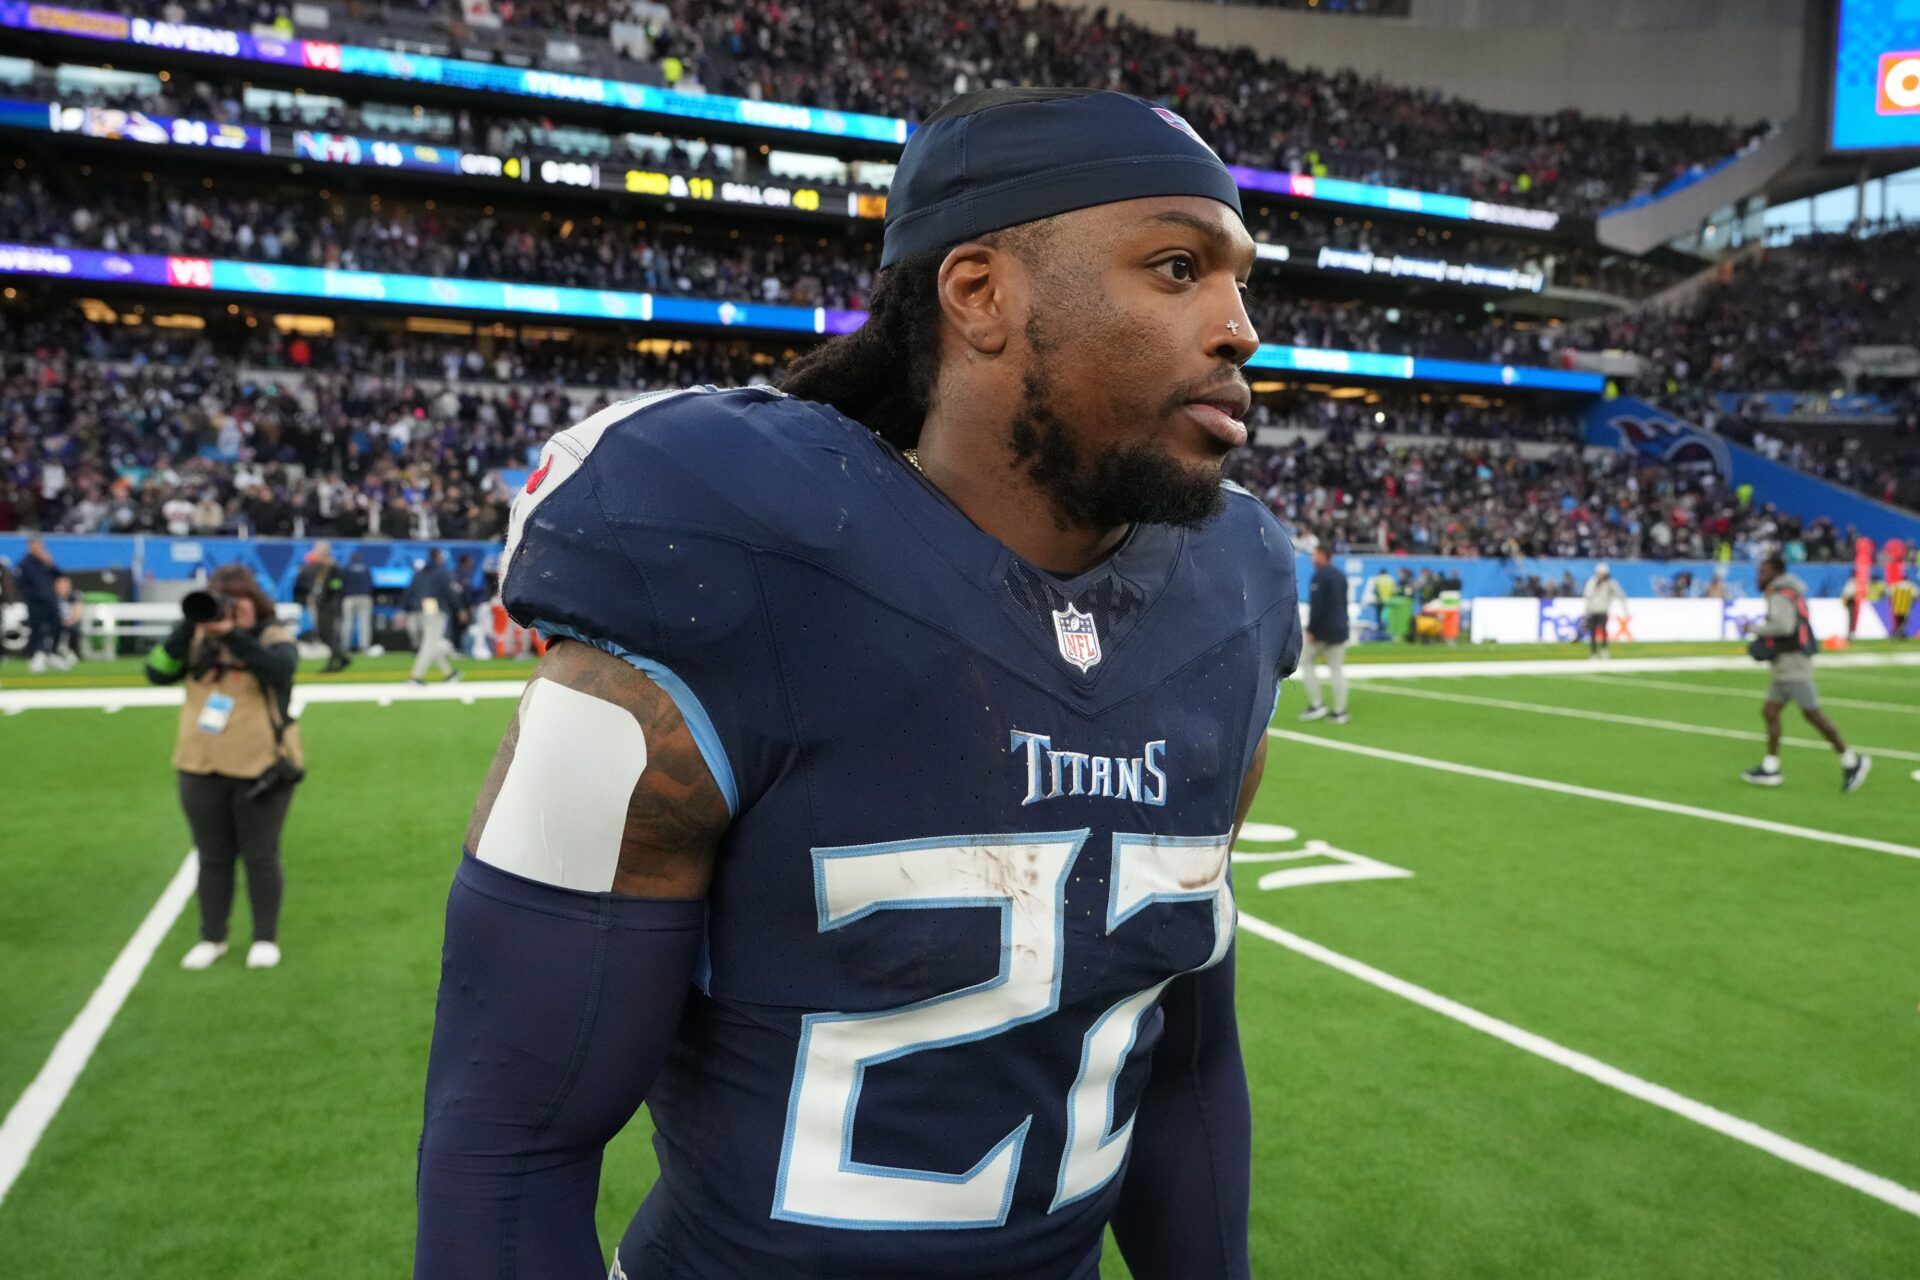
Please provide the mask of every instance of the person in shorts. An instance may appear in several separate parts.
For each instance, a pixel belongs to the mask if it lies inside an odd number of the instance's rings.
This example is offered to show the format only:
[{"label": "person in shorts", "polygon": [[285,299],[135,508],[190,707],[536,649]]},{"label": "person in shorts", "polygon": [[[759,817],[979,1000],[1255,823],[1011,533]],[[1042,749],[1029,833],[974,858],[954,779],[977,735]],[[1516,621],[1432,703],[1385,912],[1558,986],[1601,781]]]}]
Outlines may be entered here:
[{"label": "person in shorts", "polygon": [[1854,792],[1866,781],[1872,759],[1848,748],[1838,729],[1822,711],[1813,678],[1813,659],[1818,647],[1811,628],[1804,581],[1787,572],[1783,559],[1774,554],[1761,562],[1757,575],[1767,603],[1767,615],[1747,628],[1754,639],[1751,653],[1769,664],[1771,677],[1762,711],[1767,728],[1767,752],[1760,765],[1743,771],[1743,780],[1756,785],[1777,786],[1784,780],[1779,759],[1782,711],[1789,702],[1799,707],[1805,719],[1823,735],[1842,759],[1842,792]]}]

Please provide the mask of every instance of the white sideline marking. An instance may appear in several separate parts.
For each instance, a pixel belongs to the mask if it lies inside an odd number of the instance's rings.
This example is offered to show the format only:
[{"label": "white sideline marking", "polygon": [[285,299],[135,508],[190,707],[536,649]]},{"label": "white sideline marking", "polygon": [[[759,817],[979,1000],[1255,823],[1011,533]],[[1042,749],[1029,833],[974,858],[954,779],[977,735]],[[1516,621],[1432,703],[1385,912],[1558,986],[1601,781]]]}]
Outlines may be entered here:
[{"label": "white sideline marking", "polygon": [[1528,776],[1278,729],[1268,729],[1269,737],[1461,775],[1670,814],[1691,817],[1819,842],[1920,859],[1920,848],[1752,817],[1651,798]]},{"label": "white sideline marking", "polygon": [[[1345,673],[1350,681],[1530,675],[1598,675],[1598,664],[1583,658],[1538,659],[1448,660],[1421,662],[1348,662]],[[1604,663],[1606,670],[1640,673],[1733,672],[1754,670],[1758,665],[1745,655],[1615,658]],[[1902,653],[1852,653],[1820,656],[1820,669],[1897,668],[1920,666],[1920,652]],[[1297,671],[1290,679],[1301,679]]]},{"label": "white sideline marking", "polygon": [[1920,1216],[1920,1193],[1754,1124],[1418,986],[1242,912],[1238,916],[1240,927],[1302,956],[1312,959],[1592,1080],[1739,1141],[1789,1163],[1863,1193],[1911,1215]]},{"label": "white sideline marking", "polygon": [[[375,703],[382,706],[415,701],[458,701],[469,705],[477,700],[518,699],[526,688],[524,679],[476,680],[417,687],[405,682],[296,683],[294,698],[299,707],[314,703]],[[1350,681],[1433,679],[1527,675],[1597,676],[1581,658],[1348,664],[1347,675]],[[177,707],[184,695],[177,687],[135,687],[123,688],[0,689],[0,715],[11,716],[29,710]],[[1744,656],[1718,657],[1621,658],[1609,662],[1609,672],[1750,671],[1756,664]],[[1891,654],[1839,654],[1820,658],[1821,668],[1894,668],[1920,666],[1920,652]],[[1920,714],[1920,707],[1904,708]]]},{"label": "white sideline marking", "polygon": [[157,949],[194,893],[198,854],[191,850],[72,1023],[61,1036],[38,1074],[0,1122],[0,1203],[23,1171],[30,1156]]},{"label": "white sideline marking", "polygon": [[[419,686],[403,683],[330,683],[296,684],[293,703],[298,710],[316,703],[330,703],[459,702],[469,705],[477,700],[520,699],[527,681],[515,680],[477,680]],[[0,711],[10,714],[31,710],[178,707],[185,695],[178,687],[143,688],[33,689],[0,691]]]},{"label": "white sideline marking", "polygon": [[[1752,689],[1733,689],[1689,682],[1643,679],[1616,676],[1609,672],[1570,673],[1575,677],[1602,683],[1614,683],[1641,687],[1700,693],[1758,701],[1764,695],[1765,685],[1757,682]],[[1822,704],[1855,709],[1890,712],[1920,716],[1920,706],[1822,695]]]},{"label": "white sideline marking", "polygon": [[[1707,726],[1584,709],[1541,705],[1513,700],[1399,687],[1381,683],[1369,691],[1447,702],[1521,711],[1637,727],[1646,727],[1742,741],[1765,743],[1764,733]],[[1860,753],[1895,759],[1920,761],[1920,752],[1850,744]],[[1832,745],[1823,740],[1791,737],[1782,737],[1782,745],[1819,749],[1832,754]]]}]

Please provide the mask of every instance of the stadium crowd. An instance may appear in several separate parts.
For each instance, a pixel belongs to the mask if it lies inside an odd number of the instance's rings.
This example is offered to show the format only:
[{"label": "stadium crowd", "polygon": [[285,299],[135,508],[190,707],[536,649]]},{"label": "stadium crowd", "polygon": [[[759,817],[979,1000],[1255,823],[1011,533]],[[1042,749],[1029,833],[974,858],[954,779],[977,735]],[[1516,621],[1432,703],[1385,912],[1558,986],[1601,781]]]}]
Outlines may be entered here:
[{"label": "stadium crowd", "polygon": [[1692,303],[1673,310],[1650,307],[1566,332],[1568,345],[1619,348],[1641,355],[1651,363],[1650,381],[1667,387],[1681,408],[1699,408],[1705,395],[1714,391],[1802,390],[1828,388],[1839,378],[1838,360],[1851,346],[1912,343],[1920,329],[1920,227],[1906,226],[1863,237],[1838,234],[1805,237],[1781,248],[1763,249],[1725,268],[1725,278],[1708,285]]},{"label": "stadium crowd", "polygon": [[[502,536],[511,489],[499,474],[524,471],[550,433],[615,398],[609,393],[569,394],[548,382],[507,380],[530,371],[520,356],[441,340],[419,376],[341,339],[254,335],[243,358],[215,356],[205,338],[104,326],[44,326],[0,312],[6,323],[0,363],[0,527],[95,532],[481,538]],[[1310,397],[1262,399],[1252,424],[1307,428],[1288,446],[1251,448],[1234,459],[1232,472],[1289,523],[1341,548],[1493,556],[1573,555],[1702,557],[1795,542],[1813,559],[1838,553],[1837,531],[1746,508],[1714,479],[1582,453],[1563,418],[1516,405],[1471,405],[1405,395],[1370,406]],[[621,395],[661,386],[754,381],[774,372],[744,348],[693,347],[651,355],[629,351],[632,374]],[[1416,445],[1370,438],[1375,431],[1427,437]],[[1545,450],[1517,448],[1519,440],[1560,442]]]},{"label": "stadium crowd", "polygon": [[1758,427],[1751,433],[1750,444],[1762,455],[1800,471],[1860,491],[1877,500],[1920,512],[1920,412],[1908,403],[1904,423],[1888,428],[1819,428],[1790,436]]},{"label": "stadium crowd", "polygon": [[1200,45],[1190,33],[1160,34],[1109,12],[1051,4],[982,6],[957,0],[876,5],[850,0],[793,5],[779,0],[676,0],[677,35],[694,48],[710,91],[918,118],[955,93],[997,84],[1070,84],[1120,88],[1163,99],[1186,116],[1230,163],[1307,173],[1319,164],[1339,176],[1585,212],[1737,150],[1757,130],[1680,120],[1642,126],[1576,115],[1528,116],[1494,112],[1433,92],[1392,86],[1354,74],[1294,67],[1243,47],[1223,50]]},{"label": "stadium crowd", "polygon": [[[201,342],[94,328],[83,334],[25,324],[6,332],[0,367],[0,529],[35,528],[66,532],[157,532],[177,534],[330,535],[402,538],[491,538],[503,536],[510,489],[498,475],[530,467],[548,436],[617,398],[611,393],[572,395],[542,380],[524,380],[529,367],[517,352],[469,361],[439,343],[440,369],[416,378],[344,343],[328,353],[343,371],[311,372],[303,336],[276,335],[253,346],[261,367],[216,357]],[[648,357],[630,351],[621,395],[706,381],[748,383],[759,371],[746,354],[716,348]],[[477,376],[450,383],[438,374],[471,366]]]},{"label": "stadium crowd", "polygon": [[[179,72],[154,89],[94,83],[63,83],[43,74],[30,87],[39,99],[229,124],[302,129],[458,147],[488,154],[632,164],[654,171],[756,182],[772,178],[756,148],[708,146],[700,142],[635,133],[614,134],[538,117],[489,116],[480,120],[469,111],[417,111],[391,103],[358,104],[319,94],[269,96],[236,82],[204,80]],[[1548,282],[1640,298],[1674,282],[1673,273],[1650,261],[1572,241],[1536,242],[1467,227],[1453,228],[1282,201],[1279,206],[1248,204],[1249,226],[1257,241],[1285,246],[1310,261],[1323,247],[1519,268],[1541,274]],[[887,175],[888,168],[855,164],[841,185],[871,185]]]},{"label": "stadium crowd", "polygon": [[[954,94],[997,85],[1066,84],[1121,88],[1162,100],[1183,113],[1230,163],[1388,183],[1589,213],[1728,155],[1759,134],[1760,126],[1682,120],[1640,123],[1563,113],[1532,116],[1493,111],[1434,92],[1290,65],[1247,48],[1202,47],[1190,32],[1158,33],[1104,10],[964,0],[814,0],[675,0],[665,8],[632,0],[502,0],[493,11],[509,29],[524,25],[578,39],[603,40],[621,22],[640,35],[624,44],[677,88],[919,119]],[[288,20],[288,7],[270,0],[169,0],[161,11],[207,24]],[[485,40],[485,29],[463,22],[457,5],[356,3],[347,12],[358,22],[377,18],[381,10],[439,13],[463,43]],[[150,14],[142,0],[97,0],[113,8]]]},{"label": "stadium crowd", "polygon": [[1532,457],[1509,446],[1464,439],[1419,446],[1391,443],[1340,427],[1317,439],[1303,435],[1284,448],[1245,450],[1230,465],[1237,481],[1264,499],[1284,522],[1342,551],[1379,550],[1396,553],[1517,558],[1550,556],[1665,559],[1728,556],[1748,559],[1780,546],[1796,559],[1840,559],[1847,542],[1828,520],[1804,524],[1767,506],[1749,507],[1711,472],[1692,472],[1640,463],[1620,453],[1589,454],[1574,444]]}]

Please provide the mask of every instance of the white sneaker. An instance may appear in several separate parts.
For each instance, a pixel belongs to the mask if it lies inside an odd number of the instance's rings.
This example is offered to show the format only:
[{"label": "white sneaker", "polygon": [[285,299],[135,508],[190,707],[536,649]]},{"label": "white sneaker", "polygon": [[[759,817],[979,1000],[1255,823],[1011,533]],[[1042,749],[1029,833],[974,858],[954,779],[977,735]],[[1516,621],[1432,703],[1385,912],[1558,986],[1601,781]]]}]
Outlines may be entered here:
[{"label": "white sneaker", "polygon": [[281,959],[281,951],[273,941],[256,941],[250,946],[245,966],[250,969],[265,969],[277,966]]},{"label": "white sneaker", "polygon": [[1302,722],[1310,722],[1319,720],[1329,715],[1329,708],[1323,704],[1311,706],[1299,714],[1297,719]]},{"label": "white sneaker", "polygon": [[75,655],[67,652],[57,652],[52,659],[56,668],[61,671],[70,671],[75,665],[77,660]]},{"label": "white sneaker", "polygon": [[212,942],[203,940],[195,944],[183,957],[180,963],[183,969],[191,971],[205,970],[226,954],[229,948],[226,942]]},{"label": "white sneaker", "polygon": [[37,675],[44,674],[47,670],[48,663],[46,653],[38,652],[31,657],[28,664],[28,669],[31,674]]}]

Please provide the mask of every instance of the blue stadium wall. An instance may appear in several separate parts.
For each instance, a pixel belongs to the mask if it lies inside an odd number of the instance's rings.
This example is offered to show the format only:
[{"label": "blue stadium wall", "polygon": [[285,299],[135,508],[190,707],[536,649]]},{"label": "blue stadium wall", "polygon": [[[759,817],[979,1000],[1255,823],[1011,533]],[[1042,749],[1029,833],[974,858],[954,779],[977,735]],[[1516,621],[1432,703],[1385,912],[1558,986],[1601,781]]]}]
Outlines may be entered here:
[{"label": "blue stadium wall", "polygon": [[[189,581],[226,562],[246,564],[277,599],[290,599],[294,578],[316,539],[175,538],[163,536],[47,535],[48,548],[62,568],[79,571],[115,569],[130,572],[138,583]],[[1430,556],[1346,556],[1336,562],[1355,583],[1384,569],[1396,575],[1402,570],[1457,574],[1468,597],[1513,595],[1515,578],[1532,575],[1551,581],[1571,572],[1577,584],[1584,581],[1599,561],[1592,559],[1533,558],[1516,560]],[[364,541],[329,538],[337,559],[362,561],[375,571],[376,586],[404,587],[430,547],[443,548],[451,564],[467,553],[481,569],[500,552],[500,543],[465,541],[420,542]],[[1696,594],[1720,569],[1739,594],[1757,594],[1753,565],[1745,563],[1722,564],[1707,560],[1610,561],[1614,573],[1630,596],[1655,596],[1680,572],[1692,573]],[[1852,566],[1837,563],[1799,567],[1815,596],[1837,596]],[[25,535],[0,534],[0,557],[17,566],[25,550]],[[1303,555],[1297,564],[1303,586],[1312,569]]]}]

